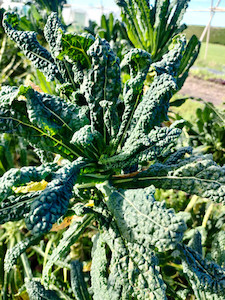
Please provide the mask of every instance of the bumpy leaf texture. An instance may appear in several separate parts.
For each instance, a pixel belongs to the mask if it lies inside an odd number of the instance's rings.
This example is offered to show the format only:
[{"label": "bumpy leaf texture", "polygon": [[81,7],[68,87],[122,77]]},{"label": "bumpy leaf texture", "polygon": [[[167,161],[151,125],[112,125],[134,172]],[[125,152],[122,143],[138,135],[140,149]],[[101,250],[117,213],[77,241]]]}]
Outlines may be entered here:
[{"label": "bumpy leaf texture", "polygon": [[134,181],[136,187],[145,187],[151,184],[158,188],[182,190],[190,194],[195,194],[205,198],[208,198],[218,203],[225,203],[225,168],[217,165],[213,160],[211,155],[200,155],[196,156],[191,156],[182,160],[181,159],[174,163],[174,160],[168,160],[169,163],[156,163],[152,165],[146,170],[139,173],[132,178],[122,180],[116,179],[113,183],[121,187],[125,186],[133,188],[132,187]]},{"label": "bumpy leaf texture", "polygon": [[53,172],[57,171],[60,167],[53,163],[48,163],[50,164],[45,164],[38,167],[23,167],[20,169],[16,169],[16,168],[8,170],[0,179],[0,200],[1,202],[7,199],[9,196],[14,194],[13,187],[17,187],[18,186],[23,185],[31,181],[35,181],[35,182],[43,180]]},{"label": "bumpy leaf texture", "polygon": [[[92,254],[92,267],[91,271],[92,287],[94,294],[94,300],[107,299],[119,300],[120,299],[153,299],[157,300],[162,299],[166,299],[165,290],[165,286],[159,273],[159,270],[157,264],[157,259],[154,255],[154,253],[139,245],[127,242],[122,238],[115,224],[111,221],[111,225],[107,228],[104,224],[102,234],[95,236]],[[110,248],[112,255],[109,267],[110,274],[108,274],[106,254],[106,245]]]},{"label": "bumpy leaf texture", "polygon": [[213,240],[212,244],[211,253],[212,259],[216,261],[220,266],[224,268],[225,266],[225,233],[222,229],[218,234],[216,234]]},{"label": "bumpy leaf texture", "polygon": [[55,291],[45,289],[40,282],[33,280],[26,279],[25,282],[26,289],[30,299],[35,300],[47,300],[45,299],[52,300],[60,300],[60,298]]},{"label": "bumpy leaf texture", "polygon": [[202,258],[200,254],[190,248],[186,246],[178,246],[182,254],[183,260],[184,273],[186,273],[188,278],[190,282],[196,297],[199,300],[205,299],[214,300],[220,300],[224,299],[225,291],[225,270],[215,263]]},{"label": "bumpy leaf texture", "polygon": [[149,68],[151,61],[151,57],[149,53],[143,50],[139,49],[132,49],[125,55],[123,60],[120,65],[122,69],[128,66],[130,70],[130,78],[125,84],[123,91],[123,99],[125,107],[123,113],[122,118],[122,122],[120,126],[119,132],[116,139],[116,144],[119,144],[123,138],[130,124],[134,111],[139,103],[140,99],[143,89],[144,82],[146,78]]},{"label": "bumpy leaf texture", "polygon": [[155,126],[159,126],[163,120],[164,121],[168,119],[167,115],[169,106],[169,101],[173,93],[176,89],[176,84],[175,79],[170,75],[165,73],[158,76],[155,76],[154,80],[150,87],[144,95],[142,100],[135,111],[131,124],[131,128],[132,132],[143,131],[147,133]]},{"label": "bumpy leaf texture", "polygon": [[58,218],[65,214],[68,208],[69,201],[72,196],[72,190],[75,183],[78,175],[82,166],[84,166],[84,162],[80,161],[77,161],[65,166],[55,173],[55,178],[49,183],[44,191],[32,202],[29,214],[25,219],[26,224],[28,229],[31,230],[34,235],[39,235],[43,233],[47,232],[51,229],[53,224],[58,220]]},{"label": "bumpy leaf texture", "polygon": [[19,31],[12,27],[10,23],[11,17],[11,13],[4,13],[3,24],[5,30],[7,34],[13,41],[17,43],[18,47],[23,51],[25,55],[34,65],[38,69],[43,72],[47,79],[48,80],[54,80],[56,77],[60,81],[62,80],[58,69],[55,63],[53,58],[49,52],[39,44],[36,38],[37,33],[26,31]]},{"label": "bumpy leaf texture", "polygon": [[149,187],[144,189],[130,190],[116,190],[107,185],[99,185],[99,187],[108,198],[106,204],[114,217],[120,231],[123,236],[128,242],[142,245],[146,248],[151,247],[155,247],[160,251],[170,250],[175,248],[177,243],[181,241],[183,237],[183,233],[186,229],[186,225],[182,219],[176,215],[173,209],[166,209],[164,202],[157,202],[154,198],[154,187]]},{"label": "bumpy leaf texture", "polygon": [[28,193],[25,195],[19,195],[21,196],[12,195],[2,202],[0,206],[0,224],[2,224],[9,221],[17,221],[23,219],[30,211],[32,201],[34,201],[41,193],[41,191],[38,191],[34,192]]},{"label": "bumpy leaf texture", "polygon": [[33,245],[37,244],[40,239],[40,237],[33,237],[31,238],[27,238],[24,240],[18,243],[12,248],[7,250],[4,260],[4,269],[7,273],[8,272],[12,269],[14,264],[16,264],[16,262],[20,255],[26,251],[26,249]]},{"label": "bumpy leaf texture", "polygon": [[89,300],[91,299],[88,292],[87,288],[87,284],[85,282],[82,270],[83,268],[83,264],[78,261],[72,261],[71,264],[71,286],[76,299],[83,300]]},{"label": "bumpy leaf texture", "polygon": [[[0,123],[2,132],[15,133],[24,138],[33,146],[43,151],[61,154],[63,156],[71,160],[83,154],[81,152],[70,144],[69,142],[74,132],[78,130],[83,126],[89,123],[87,115],[87,107],[78,108],[77,104],[68,103],[64,100],[58,97],[39,93],[28,87],[20,86],[16,94],[16,88],[4,89],[4,87],[0,93]],[[20,96],[26,96],[26,101],[20,98]]]},{"label": "bumpy leaf texture", "polygon": [[[80,92],[84,97],[89,106],[90,111],[91,115],[91,125],[97,130],[102,133],[102,127],[105,127],[102,123],[103,118],[104,114],[100,102],[104,100],[108,102],[112,105],[111,112],[116,114],[116,106],[121,87],[120,70],[119,63],[118,59],[110,48],[108,42],[99,38],[97,38],[87,51],[87,55],[91,58],[91,69],[87,71],[85,75],[82,83],[80,87]],[[119,124],[115,123],[116,124],[112,124],[113,131],[118,132],[118,128]],[[117,120],[119,118],[115,115],[112,119]]]},{"label": "bumpy leaf texture", "polygon": [[177,128],[160,127],[153,128],[147,136],[141,132],[136,132],[136,135],[132,133],[132,137],[126,141],[124,146],[121,150],[119,154],[105,159],[104,157],[100,159],[100,162],[106,165],[105,168],[111,169],[112,168],[123,168],[131,166],[138,163],[151,161],[156,159],[161,155],[170,149],[175,143],[177,139],[181,134],[181,130]]},{"label": "bumpy leaf texture", "polygon": [[82,150],[86,155],[86,156],[91,158],[92,159],[97,159],[104,150],[104,146],[105,146],[103,137],[102,136],[97,130],[93,130],[91,125],[87,125],[83,127],[79,130],[80,131],[75,132],[70,142],[71,143],[77,147],[78,149],[82,149]]}]

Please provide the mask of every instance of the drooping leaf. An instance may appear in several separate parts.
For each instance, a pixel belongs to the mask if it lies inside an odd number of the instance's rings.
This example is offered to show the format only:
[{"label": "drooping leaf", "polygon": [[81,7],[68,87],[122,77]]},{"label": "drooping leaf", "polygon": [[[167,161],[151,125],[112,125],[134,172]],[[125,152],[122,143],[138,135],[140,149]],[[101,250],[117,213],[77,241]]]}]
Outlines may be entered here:
[{"label": "drooping leaf", "polygon": [[83,161],[76,161],[58,170],[55,174],[55,178],[49,183],[44,191],[32,202],[30,211],[28,215],[25,219],[26,224],[28,229],[31,230],[34,235],[38,235],[42,233],[48,232],[52,227],[53,224],[57,221],[59,217],[63,216],[66,212],[68,208],[69,201],[72,196],[72,192],[73,186],[80,171],[81,167],[85,165]]},{"label": "drooping leaf", "polygon": [[52,300],[60,300],[60,298],[55,291],[45,289],[40,282],[33,279],[31,280],[26,278],[25,280],[25,284],[27,292],[30,298],[30,299],[35,300],[47,300],[45,299]]},{"label": "drooping leaf", "polygon": [[184,272],[187,276],[195,295],[198,300],[206,299],[213,300],[220,300],[224,299],[225,289],[225,270],[215,263],[202,258],[202,256],[195,251],[188,247],[184,245],[179,247],[180,252],[181,250],[183,263]]},{"label": "drooping leaf", "polygon": [[17,196],[19,195],[13,196],[15,195],[8,196],[6,200],[2,201],[0,205],[0,224],[3,224],[7,222],[12,221],[11,222],[20,220],[26,217],[29,212],[30,212],[31,204],[37,197],[39,197],[42,191],[35,191],[37,192],[28,193],[25,195]]},{"label": "drooping leaf", "polygon": [[25,252],[27,248],[38,243],[40,239],[40,236],[36,237],[30,237],[18,243],[12,248],[7,250],[4,260],[4,269],[7,273],[8,272],[12,269],[14,264],[16,264],[16,262],[20,255]]},{"label": "drooping leaf", "polygon": [[78,261],[72,261],[71,264],[71,286],[74,294],[77,300],[90,300],[90,296],[87,289],[87,284],[85,283],[83,274],[82,270],[83,264]]},{"label": "drooping leaf", "polygon": [[71,246],[76,242],[79,237],[90,223],[93,221],[94,217],[93,215],[86,215],[83,217],[79,218],[75,218],[75,219],[71,224],[69,228],[64,232],[63,236],[60,241],[56,248],[53,251],[44,268],[43,273],[43,279],[46,286],[48,283],[49,276],[49,272],[52,267],[59,259],[64,257],[68,252],[69,251]]},{"label": "drooping leaf", "polygon": [[39,93],[30,88],[25,88],[21,86],[19,94],[25,96],[27,100],[26,104],[27,108],[28,116],[31,122],[36,125],[40,128],[54,135],[59,134],[69,139],[72,135],[72,133],[78,130],[83,126],[89,123],[89,121],[85,113],[87,111],[80,109],[76,104],[68,103],[58,97],[52,95],[44,94]]},{"label": "drooping leaf", "polygon": [[190,194],[195,194],[205,198],[208,198],[218,203],[224,203],[225,199],[225,184],[224,186],[225,178],[225,168],[217,165],[212,159],[212,155],[200,155],[198,156],[192,156],[183,160],[181,160],[174,164],[165,164],[157,163],[153,165],[147,170],[142,172],[135,177],[135,181],[138,187],[144,187],[152,184],[156,187],[167,189],[171,189],[182,190]]},{"label": "drooping leaf", "polygon": [[60,167],[53,163],[49,163],[51,164],[45,164],[38,167],[23,167],[20,169],[16,169],[16,168],[8,170],[0,179],[0,200],[3,201],[8,197],[13,194],[14,194],[14,192],[13,188],[23,185],[32,181],[36,181],[34,182],[40,181],[44,179],[53,172],[57,170]]},{"label": "drooping leaf", "polygon": [[[2,97],[0,96],[0,132],[15,133],[28,141],[34,147],[48,152],[57,153],[72,160],[80,155],[76,153],[76,150],[69,144],[68,137],[71,139],[74,129],[79,129],[82,125],[87,123],[88,121],[84,111],[78,112],[77,106],[72,104],[70,105],[62,101],[57,97],[54,96],[42,95],[28,87],[22,86],[18,89],[17,96],[14,88],[8,95],[6,100],[4,90]],[[57,125],[60,125],[63,131],[67,130],[67,136],[64,131],[61,136],[59,135],[52,135],[52,131],[56,130]],[[20,95],[28,95],[27,97],[31,99],[26,102],[25,100],[20,98]],[[35,102],[39,112],[37,115],[33,106]],[[46,115],[54,117],[52,121],[45,117]],[[55,119],[59,123],[57,124],[53,123]],[[56,113],[54,113],[54,104],[55,106]],[[59,109],[66,109],[63,112]],[[69,125],[73,127],[71,129]]]},{"label": "drooping leaf", "polygon": [[136,137],[133,133],[130,138],[128,138],[124,146],[119,154],[105,159],[103,158],[99,161],[104,164],[106,168],[119,168],[128,167],[138,163],[151,161],[157,159],[158,156],[163,155],[169,148],[173,146],[175,142],[180,135],[182,131],[178,128],[157,127],[153,128],[147,136],[142,133],[138,132]]},{"label": "drooping leaf", "polygon": [[18,47],[23,51],[25,55],[34,65],[38,69],[46,76],[49,81],[56,79],[62,82],[62,78],[56,65],[53,58],[49,52],[39,44],[36,38],[37,33],[26,31],[19,31],[13,28],[10,23],[11,17],[11,13],[4,13],[3,25],[5,30],[7,34],[13,41],[17,43]]}]

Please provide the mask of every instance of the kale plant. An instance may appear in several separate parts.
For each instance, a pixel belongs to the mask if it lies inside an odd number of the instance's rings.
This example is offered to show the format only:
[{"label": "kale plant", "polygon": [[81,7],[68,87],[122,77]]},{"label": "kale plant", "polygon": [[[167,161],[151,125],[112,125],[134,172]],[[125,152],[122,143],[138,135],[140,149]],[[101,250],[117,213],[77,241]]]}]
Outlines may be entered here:
[{"label": "kale plant", "polygon": [[[51,284],[54,280],[54,274],[50,272],[55,264],[71,270],[71,288],[76,299],[167,299],[168,291],[171,287],[165,284],[158,264],[164,255],[169,255],[171,261],[180,267],[197,299],[224,299],[225,289],[225,271],[221,266],[203,257],[200,232],[196,232],[191,244],[186,245],[182,239],[186,228],[185,215],[165,206],[165,202],[157,202],[154,197],[155,188],[171,189],[184,191],[192,195],[199,195],[222,205],[225,201],[225,169],[214,162],[211,155],[193,155],[190,147],[176,148],[176,141],[180,135],[179,123],[175,123],[168,127],[163,123],[168,117],[169,100],[178,88],[176,80],[186,44],[185,36],[180,35],[176,36],[173,46],[160,62],[154,64],[156,72],[154,79],[148,90],[144,92],[144,83],[152,62],[150,54],[143,50],[134,48],[127,53],[121,63],[111,49],[107,41],[88,34],[65,33],[55,13],[50,14],[44,31],[50,52],[39,44],[34,33],[15,30],[11,22],[16,16],[6,13],[4,17],[4,27],[7,34],[42,73],[50,80],[57,80],[60,97],[39,92],[28,86],[12,87],[4,86],[0,93],[0,132],[21,136],[35,149],[42,161],[42,165],[10,169],[0,179],[0,224],[10,221],[24,220],[30,234],[7,252],[4,261],[5,272],[9,273],[19,257],[31,246],[37,244],[56,222],[61,222],[65,216],[75,216],[56,247],[46,259],[42,274],[41,282],[30,272],[26,272],[25,287],[31,299],[61,299],[60,285],[56,291],[51,288]],[[91,223],[97,232],[93,239],[92,260],[90,280],[86,282],[82,270],[82,265],[77,261],[69,263],[67,256],[72,246]],[[129,68],[130,77],[123,87],[121,83],[121,72],[124,68]],[[184,299],[184,295],[177,294],[176,299]],[[37,183],[39,188],[31,188]],[[60,155],[62,162],[56,160]],[[70,299],[68,295],[63,299]],[[53,155],[58,154],[54,160]]]},{"label": "kale plant", "polygon": [[[130,43],[134,47],[142,49],[150,53],[153,63],[161,60],[163,55],[167,53],[174,41],[174,37],[178,34],[182,33],[187,27],[185,24],[182,24],[182,20],[188,6],[189,0],[157,0],[153,1],[145,0],[115,0],[118,5],[121,9],[121,13],[122,21],[125,23]],[[198,55],[200,47],[200,43],[195,35],[193,35],[184,50],[182,60],[176,74],[178,87],[181,88],[188,75],[188,71],[195,61]],[[151,71],[147,79],[151,81],[152,73],[154,69],[153,65],[150,71]]]}]

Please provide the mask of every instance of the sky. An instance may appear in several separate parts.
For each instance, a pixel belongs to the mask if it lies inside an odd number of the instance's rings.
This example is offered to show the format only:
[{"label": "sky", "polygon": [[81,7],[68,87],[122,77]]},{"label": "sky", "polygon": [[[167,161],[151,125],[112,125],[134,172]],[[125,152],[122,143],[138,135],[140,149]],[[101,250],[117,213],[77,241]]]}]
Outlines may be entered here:
[{"label": "sky", "polygon": [[[78,7],[86,11],[89,10],[88,17],[92,19],[99,20],[101,13],[101,3],[104,8],[104,12],[107,13],[113,10],[119,16],[119,11],[118,7],[113,0],[68,0],[67,2],[71,4],[75,7]],[[187,11],[184,17],[184,22],[188,25],[205,25],[208,23],[210,16],[210,12],[197,12]],[[189,4],[189,9],[191,10],[202,9],[208,9],[211,5],[211,0],[191,0]],[[214,16],[212,23],[212,27],[213,26],[225,27],[225,12],[217,12]],[[221,0],[219,7],[221,8],[225,8],[225,0]],[[218,1],[218,0],[214,0],[214,7]]]}]

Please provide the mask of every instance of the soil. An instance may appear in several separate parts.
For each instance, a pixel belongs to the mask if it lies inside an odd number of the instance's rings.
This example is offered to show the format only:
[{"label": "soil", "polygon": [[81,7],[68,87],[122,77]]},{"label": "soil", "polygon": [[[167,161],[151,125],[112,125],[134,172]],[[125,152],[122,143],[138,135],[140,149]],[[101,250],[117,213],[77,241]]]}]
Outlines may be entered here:
[{"label": "soil", "polygon": [[206,101],[211,102],[216,105],[220,105],[224,103],[225,101],[225,85],[215,82],[203,80],[189,75],[184,85],[180,91],[179,93],[186,96],[189,96],[197,98],[201,98]]}]

